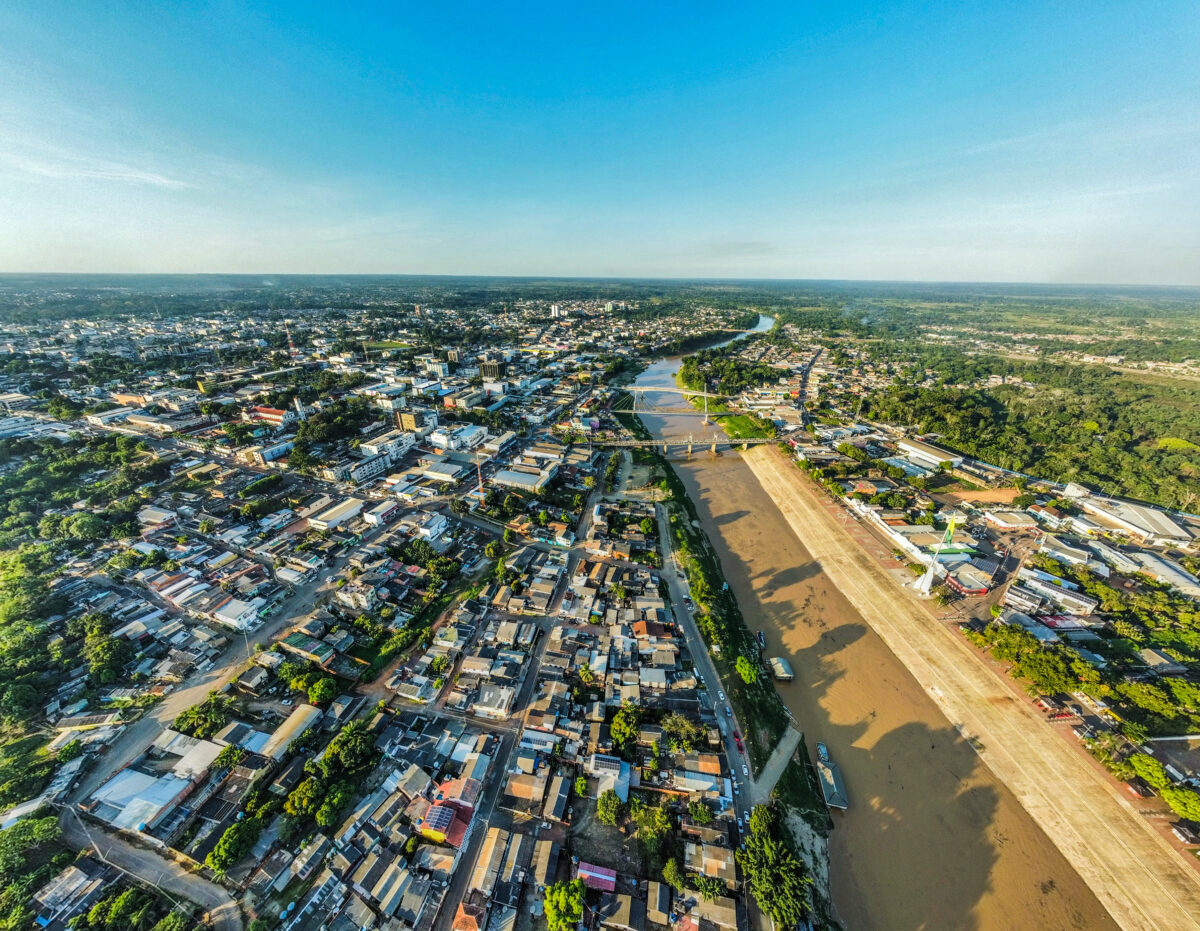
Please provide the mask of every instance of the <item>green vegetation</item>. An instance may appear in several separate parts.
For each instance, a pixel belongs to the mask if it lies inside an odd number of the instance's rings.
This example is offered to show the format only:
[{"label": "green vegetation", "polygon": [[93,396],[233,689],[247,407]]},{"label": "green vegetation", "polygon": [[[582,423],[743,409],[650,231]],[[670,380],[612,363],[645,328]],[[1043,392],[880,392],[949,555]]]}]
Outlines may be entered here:
[{"label": "green vegetation", "polygon": [[624,754],[631,754],[637,742],[642,714],[642,707],[631,701],[627,701],[618,709],[610,723],[610,734],[614,745]]},{"label": "green vegetation", "polygon": [[87,911],[71,920],[70,927],[75,931],[180,931],[195,927],[190,914],[170,910],[171,906],[152,892],[122,881],[118,883]]},{"label": "green vegetation", "polygon": [[597,818],[601,823],[612,826],[616,826],[620,820],[624,806],[616,792],[610,788],[601,793],[597,801],[596,812]]},{"label": "green vegetation", "polygon": [[306,778],[288,795],[283,807],[286,818],[281,834],[290,838],[302,836],[314,826],[327,830],[337,825],[341,816],[378,760],[378,755],[365,723],[361,720],[348,723],[330,742],[323,754],[305,764]]},{"label": "green vegetation", "polygon": [[700,746],[705,737],[705,732],[703,726],[678,712],[668,712],[659,723],[668,749],[672,752],[691,752]]},{"label": "green vegetation", "polygon": [[[993,357],[972,357],[957,366],[940,355],[931,361],[946,387],[897,386],[869,398],[863,413],[874,420],[915,426],[922,431],[940,433],[948,445],[992,464],[1057,481],[1079,481],[1111,494],[1123,495],[1172,507],[1190,508],[1200,496],[1200,459],[1195,448],[1200,442],[1200,386],[1182,383],[1162,385],[1092,366],[1021,363]],[[994,374],[1013,382],[984,388],[949,387]],[[914,377],[925,377],[923,365]]]},{"label": "green vegetation", "polygon": [[60,829],[56,818],[48,814],[48,809],[44,809],[0,831],[0,931],[23,931],[33,925],[34,914],[30,906],[31,894],[72,861],[74,855],[59,844]]},{"label": "green vegetation", "polygon": [[283,483],[283,476],[277,473],[263,477],[250,483],[238,492],[238,497],[244,499],[253,497],[271,490]]},{"label": "green vegetation", "polygon": [[265,825],[259,819],[248,819],[236,823],[227,828],[213,849],[205,858],[205,864],[217,874],[223,874],[249,853],[258,839]]},{"label": "green vegetation", "polygon": [[[649,865],[652,873],[659,870],[664,859],[663,852],[669,848],[668,842],[674,826],[674,819],[665,804],[648,804],[641,796],[631,795],[628,807],[630,818],[636,828],[637,835],[645,860]],[[656,869],[655,864],[660,864]]]},{"label": "green vegetation", "polygon": [[797,926],[811,911],[810,892],[813,880],[796,854],[788,838],[772,813],[762,805],[757,807],[763,810],[756,818],[752,812],[749,835],[744,838],[744,848],[735,853],[738,864],[745,875],[747,888],[761,910],[769,916],[777,927],[791,928]]},{"label": "green vegetation", "polygon": [[698,514],[681,481],[668,461],[654,450],[645,453],[664,476],[661,487],[666,494],[675,549],[687,576],[692,597],[697,606],[696,623],[702,635],[714,653],[713,657],[732,701],[738,708],[740,720],[756,722],[746,730],[746,745],[756,766],[763,765],[788,724],[782,702],[770,681],[761,675],[751,684],[736,674],[736,657],[755,654],[758,645],[745,623],[736,599],[726,586],[718,563],[708,540],[698,526]]},{"label": "green vegetation", "polygon": [[725,883],[718,878],[705,875],[693,875],[689,877],[691,887],[706,901],[712,901],[719,897],[727,895],[728,891]]},{"label": "green vegetation", "polygon": [[569,881],[561,881],[548,886],[544,895],[544,914],[548,931],[575,931],[582,919],[586,888],[581,878]]},{"label": "green vegetation", "polygon": [[209,738],[218,732],[228,723],[233,700],[215,691],[210,693],[202,702],[186,709],[178,715],[172,725],[174,729],[193,737],[202,738]]},{"label": "green vegetation", "polygon": [[662,872],[663,881],[673,888],[678,893],[682,893],[686,887],[686,878],[684,873],[680,867],[677,859],[673,857],[665,862]]},{"label": "green vegetation", "polygon": [[744,656],[739,655],[736,659],[735,667],[738,674],[741,678],[743,682],[749,685],[756,683],[759,676],[759,668],[756,663]]},{"label": "green vegetation", "polygon": [[[693,390],[705,390],[724,395],[736,395],[748,389],[776,382],[780,379],[780,370],[764,363],[747,362],[730,356],[727,350],[720,348],[699,350],[683,360],[677,378],[678,382],[685,388]],[[744,348],[745,344],[756,337],[750,336],[744,341],[739,341],[738,346]]]}]

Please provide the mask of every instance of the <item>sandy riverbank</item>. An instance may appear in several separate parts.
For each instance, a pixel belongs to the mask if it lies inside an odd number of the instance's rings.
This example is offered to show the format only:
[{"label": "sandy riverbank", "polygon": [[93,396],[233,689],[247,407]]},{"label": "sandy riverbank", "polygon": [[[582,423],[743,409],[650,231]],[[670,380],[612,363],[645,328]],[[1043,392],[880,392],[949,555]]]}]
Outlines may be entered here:
[{"label": "sandy riverbank", "polygon": [[[772,447],[754,450],[743,457],[797,542],[805,540],[811,570],[843,594],[870,631],[858,641],[875,639],[891,657],[888,675],[901,663],[910,674],[898,673],[897,689],[913,707],[935,708],[932,719],[922,712],[923,735],[904,725],[905,740],[897,742],[892,732],[872,741],[873,719],[854,743],[855,751],[867,748],[879,759],[884,744],[919,757],[926,737],[930,747],[923,771],[934,778],[935,785],[920,788],[934,821],[961,810],[960,829],[970,832],[974,814],[986,817],[988,827],[964,853],[973,865],[992,858],[990,882],[973,913],[980,926],[1095,926],[1104,916],[1088,917],[1100,903],[1122,928],[1200,928],[1200,878],[1108,779],[1041,721],[1028,703],[1020,700],[980,662],[957,633],[935,620],[925,606],[897,584],[873,553],[880,547],[810,482],[779,450]],[[885,830],[891,813],[887,798],[865,797]],[[857,709],[862,716],[878,709],[880,695],[868,685]],[[948,721],[979,741],[982,765]],[[841,720],[854,705],[852,693],[831,704]],[[960,830],[945,830],[948,844],[955,844]],[[951,803],[948,812],[936,811],[943,797]],[[947,775],[960,779],[956,794]],[[1014,921],[1013,915],[1028,915],[1031,921]]]},{"label": "sandy riverbank", "polygon": [[788,656],[797,680],[780,688],[785,700],[807,730],[809,741],[824,740],[843,769],[852,801],[851,811],[837,816],[831,843],[832,892],[837,912],[848,929],[925,929],[1102,928],[1114,926],[1103,907],[1043,832],[952,727],[928,695],[809,554],[743,457],[732,453],[715,460],[703,455],[690,463],[676,463],[751,627],[766,630],[770,654]]}]

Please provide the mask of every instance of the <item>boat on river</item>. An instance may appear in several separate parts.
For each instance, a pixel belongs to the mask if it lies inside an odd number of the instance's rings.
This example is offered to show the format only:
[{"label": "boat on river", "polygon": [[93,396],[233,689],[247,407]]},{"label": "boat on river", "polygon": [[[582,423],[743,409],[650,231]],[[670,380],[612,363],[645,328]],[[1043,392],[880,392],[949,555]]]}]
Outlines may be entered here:
[{"label": "boat on river", "polygon": [[836,763],[831,760],[827,747],[823,742],[817,742],[817,769],[822,792],[828,807],[843,810],[848,808],[849,802],[840,768]]}]

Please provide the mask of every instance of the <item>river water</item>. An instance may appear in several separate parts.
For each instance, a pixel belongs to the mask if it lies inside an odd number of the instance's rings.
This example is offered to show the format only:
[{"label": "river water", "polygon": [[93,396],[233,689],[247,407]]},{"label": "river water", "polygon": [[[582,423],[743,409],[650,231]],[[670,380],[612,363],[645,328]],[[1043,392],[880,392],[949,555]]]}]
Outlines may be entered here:
[{"label": "river water", "polygon": [[[808,747],[822,739],[842,768],[852,805],[846,813],[834,813],[835,828],[830,841],[831,892],[836,912],[848,929],[1085,929],[1114,927],[1100,903],[1006,788],[993,777],[900,662],[814,562],[740,455],[732,451],[713,458],[706,452],[672,462],[691,497],[749,626],[765,631],[769,654],[788,658],[797,676],[792,683],[779,683],[780,694],[806,731]],[[721,430],[692,414],[642,414],[641,419],[656,438],[694,437],[698,445]],[[642,387],[673,387],[680,358],[655,361],[635,383]],[[680,407],[679,395],[664,392],[647,397],[654,405]],[[769,330],[774,319],[763,316],[754,331]]]}]

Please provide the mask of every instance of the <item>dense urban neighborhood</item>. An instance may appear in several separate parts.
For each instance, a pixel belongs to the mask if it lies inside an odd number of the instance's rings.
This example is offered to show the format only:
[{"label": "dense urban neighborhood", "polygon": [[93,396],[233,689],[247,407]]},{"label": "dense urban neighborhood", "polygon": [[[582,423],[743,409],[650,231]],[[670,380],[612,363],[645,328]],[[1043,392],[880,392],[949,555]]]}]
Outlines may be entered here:
[{"label": "dense urban neighborhood", "polygon": [[[0,808],[0,928],[280,929],[712,929],[837,927],[825,847],[843,809],[866,802],[779,692],[797,674],[749,605],[731,592],[721,558],[673,461],[740,456],[762,446],[787,459],[871,550],[898,590],[929,601],[928,624],[948,627],[1056,733],[1154,811],[1185,869],[1194,870],[1200,835],[1200,566],[1195,467],[1175,470],[1169,491],[1147,503],[1114,484],[989,457],[920,413],[947,392],[1042,391],[1032,374],[997,373],[975,345],[954,378],[813,309],[626,289],[619,297],[540,294],[539,287],[422,285],[423,297],[371,285],[197,295],[8,284],[0,362],[0,572]],[[652,360],[686,355],[670,382],[641,383]],[[1193,408],[1190,440],[1177,422],[1170,454],[1192,458],[1200,440]],[[646,428],[651,419],[686,423],[673,434]],[[1116,365],[1106,357],[1060,364]]]}]

